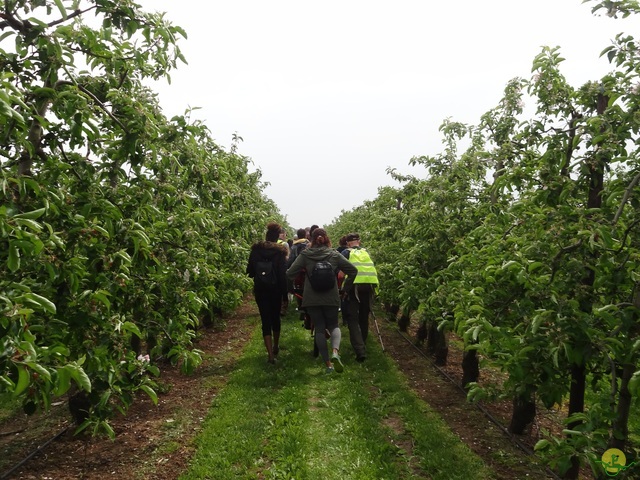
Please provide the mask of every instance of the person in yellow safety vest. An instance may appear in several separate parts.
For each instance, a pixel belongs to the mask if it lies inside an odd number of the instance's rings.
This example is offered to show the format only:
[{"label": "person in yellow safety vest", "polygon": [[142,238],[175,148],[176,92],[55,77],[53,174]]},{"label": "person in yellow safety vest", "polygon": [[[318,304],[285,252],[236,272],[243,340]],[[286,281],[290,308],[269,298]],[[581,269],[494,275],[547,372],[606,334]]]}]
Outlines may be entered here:
[{"label": "person in yellow safety vest", "polygon": [[347,235],[347,248],[341,252],[359,271],[354,281],[353,288],[347,294],[346,308],[348,309],[347,321],[350,337],[350,341],[358,362],[363,362],[366,358],[366,342],[369,330],[369,317],[374,295],[377,290],[379,283],[375,266],[367,250],[360,246],[360,237],[358,233],[351,233]]}]

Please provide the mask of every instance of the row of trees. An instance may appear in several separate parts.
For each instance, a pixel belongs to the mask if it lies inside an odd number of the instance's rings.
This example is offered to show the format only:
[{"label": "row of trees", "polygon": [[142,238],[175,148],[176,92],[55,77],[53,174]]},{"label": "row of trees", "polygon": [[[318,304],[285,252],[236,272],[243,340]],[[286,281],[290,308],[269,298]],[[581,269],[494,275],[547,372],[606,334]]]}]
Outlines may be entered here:
[{"label": "row of trees", "polygon": [[[341,215],[329,229],[331,233],[362,231],[379,269],[382,284],[381,298],[393,316],[401,310],[401,328],[406,328],[410,312],[420,319],[431,350],[441,362],[446,362],[448,331],[457,332],[464,340],[463,382],[472,399],[498,395],[513,400],[512,432],[519,433],[534,419],[537,406],[567,405],[567,424],[562,438],[550,436],[539,442],[536,449],[566,478],[578,478],[580,465],[590,464],[601,476],[600,457],[607,448],[620,448],[631,462],[639,454],[638,431],[630,442],[629,418],[637,428],[640,419],[629,415],[640,406],[640,269],[640,176],[638,140],[640,125],[640,45],[632,36],[621,34],[602,52],[612,64],[612,73],[574,89],[561,73],[562,56],[557,48],[546,48],[533,60],[532,78],[510,80],[498,105],[483,115],[476,126],[447,120],[441,126],[444,148],[442,154],[415,158],[411,162],[425,167],[426,178],[408,177],[389,171],[403,186],[380,188],[377,198]],[[593,13],[605,8],[609,15],[640,14],[637,1],[594,1]],[[479,377],[479,357],[505,372],[504,384],[484,385]],[[536,112],[524,119],[523,109],[531,101]]]},{"label": "row of trees", "polygon": [[262,235],[267,219],[283,220],[274,204],[264,197],[259,171],[250,172],[250,160],[236,153],[237,136],[228,151],[216,144],[204,124],[190,119],[190,112],[168,119],[163,114],[156,95],[144,84],[167,76],[183,59],[177,42],[186,32],[166,21],[162,15],[145,13],[132,0],[9,0],[0,9],[0,245],[0,394],[21,399],[26,413],[49,407],[53,399],[67,393],[80,430],[113,433],[107,420],[117,411],[125,411],[140,390],[157,399],[155,378],[163,361],[179,364],[188,373],[200,362],[200,352],[192,346],[199,326],[212,323],[239,304],[251,284],[243,273],[250,243]]}]

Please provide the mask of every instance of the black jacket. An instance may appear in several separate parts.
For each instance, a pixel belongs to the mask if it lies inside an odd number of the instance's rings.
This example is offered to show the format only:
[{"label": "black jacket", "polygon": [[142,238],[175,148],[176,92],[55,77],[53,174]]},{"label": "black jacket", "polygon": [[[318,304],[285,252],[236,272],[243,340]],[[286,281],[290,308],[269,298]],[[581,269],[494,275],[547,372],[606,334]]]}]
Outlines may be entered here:
[{"label": "black jacket", "polygon": [[[265,241],[261,241],[252,245],[246,270],[247,274],[254,279],[254,294],[261,295],[261,294],[276,293],[283,296],[287,291],[286,279],[285,275],[286,269],[286,259],[287,251],[284,245],[273,242]],[[256,281],[255,277],[256,269],[256,263],[262,260],[267,260],[272,262],[273,266],[278,282],[275,290]]]}]

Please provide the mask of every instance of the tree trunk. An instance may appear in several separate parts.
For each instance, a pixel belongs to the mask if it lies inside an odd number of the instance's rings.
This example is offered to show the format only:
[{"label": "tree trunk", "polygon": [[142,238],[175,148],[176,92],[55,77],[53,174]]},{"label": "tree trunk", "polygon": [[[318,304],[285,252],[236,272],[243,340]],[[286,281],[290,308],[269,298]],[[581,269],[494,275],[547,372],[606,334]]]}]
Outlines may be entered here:
[{"label": "tree trunk", "polygon": [[508,431],[518,435],[522,435],[527,427],[531,425],[535,418],[536,412],[536,407],[535,402],[529,397],[516,396],[513,400],[513,405],[512,416]]},{"label": "tree trunk", "polygon": [[131,350],[135,353],[136,356],[140,355],[142,351],[141,339],[136,335],[132,335],[130,341],[130,346]]},{"label": "tree trunk", "polygon": [[395,322],[397,319],[397,315],[400,309],[399,305],[391,304],[385,304],[385,310],[387,314],[387,320],[391,322]]},{"label": "tree trunk", "polygon": [[[582,413],[584,410],[584,401],[586,385],[586,369],[584,365],[576,365],[574,364],[571,369],[571,383],[568,416],[577,413]],[[573,480],[578,479],[580,466],[579,458],[574,456],[571,460],[571,466],[564,475],[563,478]],[[580,421],[568,423],[568,429],[572,430],[581,423]]]},{"label": "tree trunk", "polygon": [[463,356],[462,365],[463,375],[461,385],[466,390],[469,384],[478,381],[479,377],[479,360],[475,348],[470,350],[466,350]]},{"label": "tree trunk", "polygon": [[407,332],[410,324],[410,310],[407,310],[403,311],[398,323],[399,330],[402,332]]},{"label": "tree trunk", "polygon": [[444,366],[447,364],[448,352],[448,341],[446,333],[444,330],[439,330],[436,322],[430,322],[428,326],[427,349],[428,352],[433,355],[436,365],[440,366]]},{"label": "tree trunk", "polygon": [[[568,416],[584,412],[584,399],[586,384],[586,365],[589,360],[585,357],[578,364],[574,363],[571,368],[571,383]],[[594,209],[602,207],[602,197],[605,165],[606,159],[596,153],[588,162],[590,180],[587,201],[587,209]],[[580,302],[580,310],[589,316],[593,308],[593,286],[595,282],[595,271],[585,263],[585,275],[581,283],[582,290]],[[578,458],[574,456],[571,460],[571,466],[565,474],[564,479],[578,479],[580,463]],[[604,115],[610,98],[599,92],[597,99],[597,115]],[[572,347],[576,349],[586,349],[590,345],[582,343],[578,340]],[[578,426],[581,422],[568,423],[568,429],[571,430]],[[595,264],[597,253],[592,259],[586,262]]]},{"label": "tree trunk", "polygon": [[69,392],[68,407],[69,411],[74,420],[75,425],[79,426],[89,418],[92,404],[86,392],[74,387],[72,387]]},{"label": "tree trunk", "polygon": [[430,353],[430,346],[428,342],[429,336],[428,320],[422,320],[416,332],[416,345],[421,346],[427,341],[426,349],[426,353]]},{"label": "tree trunk", "polygon": [[618,403],[616,414],[612,427],[612,435],[609,442],[609,448],[616,448],[622,451],[625,451],[628,439],[628,422],[632,400],[632,396],[629,390],[629,383],[636,369],[635,365],[631,364],[625,364],[622,372]]},{"label": "tree trunk", "polygon": [[[624,363],[621,375],[621,383],[618,396],[618,403],[615,418],[612,425],[612,434],[609,443],[609,448],[617,448],[622,451],[624,451],[628,441],[628,425],[630,410],[632,403],[632,396],[629,390],[629,383],[637,367],[631,363]],[[629,334],[630,339],[636,338],[640,332],[640,325],[638,317],[634,316],[635,323]],[[640,308],[640,291],[636,290],[634,294],[633,303],[636,308]]]},{"label": "tree trunk", "polygon": [[437,329],[437,327],[433,321],[425,321],[424,326],[424,332],[426,343],[425,352],[430,355],[434,355],[436,350],[436,345],[437,339],[433,331]]}]

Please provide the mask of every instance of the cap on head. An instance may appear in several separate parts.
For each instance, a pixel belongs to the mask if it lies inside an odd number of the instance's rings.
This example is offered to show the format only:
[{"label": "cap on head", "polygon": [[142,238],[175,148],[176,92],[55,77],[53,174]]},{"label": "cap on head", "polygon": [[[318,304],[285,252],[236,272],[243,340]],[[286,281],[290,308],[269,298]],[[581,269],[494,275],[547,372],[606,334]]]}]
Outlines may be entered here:
[{"label": "cap on head", "polygon": [[346,241],[349,242],[357,240],[360,240],[360,237],[358,233],[349,233],[346,238]]}]

